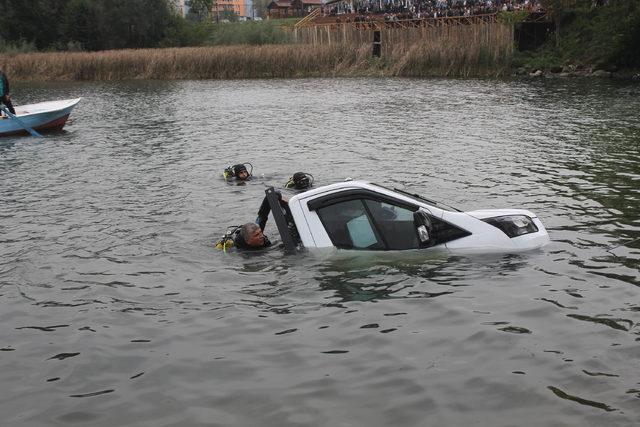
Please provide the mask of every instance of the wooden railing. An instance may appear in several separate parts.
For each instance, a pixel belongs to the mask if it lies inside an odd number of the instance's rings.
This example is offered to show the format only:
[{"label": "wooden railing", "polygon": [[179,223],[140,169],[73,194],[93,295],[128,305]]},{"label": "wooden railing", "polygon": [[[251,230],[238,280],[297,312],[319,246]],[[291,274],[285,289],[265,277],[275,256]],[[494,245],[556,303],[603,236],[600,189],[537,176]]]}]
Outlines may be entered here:
[{"label": "wooden railing", "polygon": [[382,15],[366,15],[367,20],[355,21],[357,14],[348,14],[340,15],[340,21],[336,23],[336,17],[325,17],[319,16],[321,12],[317,9],[311,13],[317,12],[313,18],[309,15],[295,25],[296,28],[307,27],[318,27],[336,29],[343,28],[343,26],[366,30],[389,28],[416,28],[425,27],[429,28],[454,26],[463,25],[471,25],[497,22],[497,13],[478,15],[450,17],[385,20]]},{"label": "wooden railing", "polygon": [[295,27],[298,28],[305,26],[312,25],[314,25],[310,23],[319,16],[321,12],[319,8],[317,8],[303,18],[295,24]]}]

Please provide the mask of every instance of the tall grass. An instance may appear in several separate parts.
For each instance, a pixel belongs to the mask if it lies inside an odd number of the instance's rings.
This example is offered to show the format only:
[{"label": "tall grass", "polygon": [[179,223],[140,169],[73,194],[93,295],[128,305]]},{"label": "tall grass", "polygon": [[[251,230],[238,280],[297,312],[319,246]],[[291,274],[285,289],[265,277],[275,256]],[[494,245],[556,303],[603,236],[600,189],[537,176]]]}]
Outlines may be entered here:
[{"label": "tall grass", "polygon": [[[474,25],[446,26],[412,28],[394,28],[381,30],[382,56],[387,67],[385,74],[401,76],[499,76],[509,71],[514,49],[513,25],[499,23],[485,23]],[[315,45],[344,44],[354,46],[371,45],[373,38],[373,30],[356,29],[349,25],[343,25],[334,30],[328,27],[310,27],[295,29],[295,36],[297,40]]]},{"label": "tall grass", "polygon": [[514,49],[513,44],[513,26],[499,24],[488,25],[431,28],[427,37],[418,40],[415,35],[402,44],[388,48],[390,57],[396,57],[392,69],[394,75],[419,77],[424,76],[451,76],[460,77],[483,76],[500,76],[509,73]]},{"label": "tall grass", "polygon": [[59,80],[194,79],[276,78],[350,76],[497,76],[507,71],[512,51],[512,34],[508,28],[488,30],[457,27],[457,31],[447,29],[425,32],[427,29],[403,30],[388,30],[383,36],[383,55],[381,59],[371,59],[372,35],[361,32],[339,42],[249,46],[248,45],[107,51],[99,52],[34,53],[0,56],[0,67],[14,80],[40,81]]},{"label": "tall grass", "polygon": [[[231,46],[108,51],[98,52],[34,53],[0,57],[0,67],[13,80],[40,81],[71,80],[98,80],[103,81],[137,79],[220,79],[319,76],[336,75],[336,70],[351,69],[358,61],[360,55],[357,49],[338,46],[263,45],[265,46]],[[361,54],[363,62],[366,55]]]}]

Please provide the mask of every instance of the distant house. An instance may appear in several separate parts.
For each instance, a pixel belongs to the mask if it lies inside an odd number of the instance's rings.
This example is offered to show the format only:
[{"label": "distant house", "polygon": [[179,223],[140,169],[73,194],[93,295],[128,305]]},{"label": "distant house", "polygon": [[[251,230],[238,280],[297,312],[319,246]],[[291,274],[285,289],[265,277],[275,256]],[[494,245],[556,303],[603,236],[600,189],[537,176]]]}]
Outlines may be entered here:
[{"label": "distant house", "polygon": [[219,16],[221,12],[225,11],[229,11],[234,13],[239,16],[247,16],[247,6],[251,4],[251,3],[244,0],[216,0],[213,4],[211,10],[212,17]]},{"label": "distant house", "polygon": [[272,0],[267,6],[268,16],[271,18],[284,18],[292,16],[291,1],[287,0]]},{"label": "distant house", "polygon": [[187,5],[185,0],[173,0],[172,3],[175,10],[180,16],[185,17],[188,12],[188,5]]},{"label": "distant house", "polygon": [[271,18],[302,17],[310,13],[314,9],[318,8],[323,4],[321,0],[273,0],[267,5],[268,15]]}]

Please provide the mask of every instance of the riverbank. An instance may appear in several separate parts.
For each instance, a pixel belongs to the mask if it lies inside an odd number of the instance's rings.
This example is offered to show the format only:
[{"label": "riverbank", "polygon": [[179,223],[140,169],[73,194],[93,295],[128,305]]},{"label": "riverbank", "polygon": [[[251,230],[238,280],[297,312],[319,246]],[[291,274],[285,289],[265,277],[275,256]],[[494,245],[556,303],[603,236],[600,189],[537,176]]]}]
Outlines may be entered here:
[{"label": "riverbank", "polygon": [[454,45],[444,42],[440,44],[428,44],[418,43],[393,51],[387,57],[373,58],[371,44],[351,45],[273,45],[125,50],[94,52],[33,53],[0,56],[0,68],[15,81],[105,81],[143,79],[223,79],[376,76],[399,76],[422,77],[438,76],[461,77],[499,77],[509,74],[509,50],[504,46],[495,46],[480,44]]},{"label": "riverbank", "polygon": [[[627,5],[569,9],[556,16],[560,24],[541,49],[519,52],[514,50],[514,23],[503,18],[501,23],[449,27],[386,29],[381,31],[382,46],[380,59],[372,56],[372,33],[344,26],[334,31],[323,28],[309,28],[287,33],[287,43],[251,45],[245,44],[199,47],[116,50],[92,52],[57,52],[0,54],[0,67],[15,81],[103,81],[149,79],[226,79],[375,76],[386,77],[499,77],[513,76],[536,77],[608,77],[640,80],[640,7]],[[218,37],[219,41],[230,42],[238,38]],[[239,34],[237,28],[228,27],[228,34]]]},{"label": "riverbank", "polygon": [[513,71],[513,76],[520,77],[543,78],[573,78],[577,77],[600,78],[609,78],[625,80],[635,80],[640,81],[640,69],[627,69],[611,71],[606,69],[571,65],[561,66],[546,69],[538,68],[531,68],[519,67]]},{"label": "riverbank", "polygon": [[510,52],[500,48],[481,46],[437,46],[415,43],[404,49],[390,50],[389,55],[382,58],[372,58],[370,44],[365,43],[355,46],[335,45],[294,45],[232,46],[103,51],[99,52],[59,52],[0,55],[0,68],[15,81],[100,81],[145,80],[221,79],[332,77],[505,77],[556,78],[589,77],[631,79],[640,80],[640,70],[636,68],[618,69],[609,67],[601,68],[580,64],[538,66],[534,65],[523,66],[513,62]]}]

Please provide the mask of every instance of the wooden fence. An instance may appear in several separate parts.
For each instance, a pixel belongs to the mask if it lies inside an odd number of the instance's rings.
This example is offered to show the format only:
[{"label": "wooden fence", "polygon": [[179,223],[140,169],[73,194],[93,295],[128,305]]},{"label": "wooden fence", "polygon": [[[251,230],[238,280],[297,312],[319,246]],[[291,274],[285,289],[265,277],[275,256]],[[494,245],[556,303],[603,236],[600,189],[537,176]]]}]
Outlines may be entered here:
[{"label": "wooden fence", "polygon": [[454,48],[467,49],[471,48],[488,49],[495,54],[510,55],[514,48],[514,31],[513,26],[497,22],[494,15],[478,17],[459,17],[465,19],[458,19],[446,18],[384,22],[376,21],[365,22],[331,23],[319,25],[298,27],[293,29],[293,38],[297,43],[315,45],[327,45],[338,44],[360,46],[373,43],[374,32],[379,31],[382,47],[382,56],[398,55],[418,45],[430,45],[434,48]]}]

